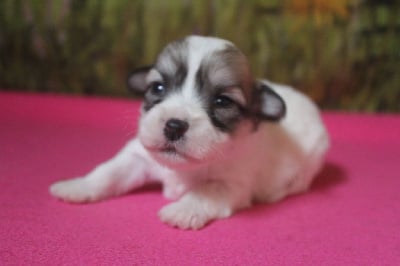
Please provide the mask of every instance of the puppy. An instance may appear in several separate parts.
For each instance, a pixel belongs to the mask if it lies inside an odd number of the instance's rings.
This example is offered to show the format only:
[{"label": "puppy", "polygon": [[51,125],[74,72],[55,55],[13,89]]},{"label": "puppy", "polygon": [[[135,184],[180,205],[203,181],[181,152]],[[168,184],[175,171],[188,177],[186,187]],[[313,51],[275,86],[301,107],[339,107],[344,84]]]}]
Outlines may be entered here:
[{"label": "puppy", "polygon": [[114,158],[100,165],[86,176],[56,183],[50,187],[51,195],[69,202],[92,202],[123,194],[154,181],[162,183],[164,196],[175,201],[162,208],[159,212],[160,219],[169,225],[183,229],[200,229],[212,220],[228,217],[238,210],[249,207],[255,202],[275,202],[289,195],[306,191],[314,177],[321,167],[330,142],[316,106],[305,96],[289,87],[253,78],[246,57],[230,42],[218,38],[190,36],[166,46],[152,66],[140,69],[130,76],[128,82],[131,88],[145,95],[141,111],[138,133]]}]

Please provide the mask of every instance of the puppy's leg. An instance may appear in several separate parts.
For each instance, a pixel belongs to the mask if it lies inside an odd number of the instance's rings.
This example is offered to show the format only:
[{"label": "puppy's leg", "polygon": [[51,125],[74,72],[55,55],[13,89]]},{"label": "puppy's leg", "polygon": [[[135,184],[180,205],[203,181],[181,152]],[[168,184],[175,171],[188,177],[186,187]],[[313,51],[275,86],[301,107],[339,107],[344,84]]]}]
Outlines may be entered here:
[{"label": "puppy's leg", "polygon": [[162,221],[172,226],[184,229],[199,229],[206,225],[210,221],[223,218],[228,217],[236,210],[249,206],[251,204],[249,196],[239,189],[232,187],[228,187],[222,183],[210,182],[193,191],[189,192],[176,202],[171,203],[161,209],[159,213],[159,216]]},{"label": "puppy's leg", "polygon": [[58,182],[50,186],[50,193],[56,197],[69,202],[91,202],[100,200],[125,193],[144,184],[146,180],[146,169],[148,162],[141,153],[141,145],[135,140],[126,145],[114,158],[100,165],[87,175],[83,177]]}]

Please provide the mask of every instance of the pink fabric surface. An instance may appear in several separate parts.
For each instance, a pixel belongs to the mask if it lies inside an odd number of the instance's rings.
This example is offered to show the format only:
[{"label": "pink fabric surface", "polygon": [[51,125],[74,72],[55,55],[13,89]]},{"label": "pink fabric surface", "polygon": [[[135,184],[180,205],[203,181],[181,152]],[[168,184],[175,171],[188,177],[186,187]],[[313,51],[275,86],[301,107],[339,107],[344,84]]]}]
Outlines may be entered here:
[{"label": "pink fabric surface", "polygon": [[146,189],[115,199],[88,205],[71,205],[56,200],[48,194],[48,185],[59,179],[82,175],[99,163],[111,157],[136,132],[139,102],[129,100],[86,98],[1,92],[0,100],[0,265],[400,265],[400,115],[368,115],[333,113],[323,113],[332,138],[332,147],[328,155],[326,166],[316,180],[309,193],[291,197],[274,205],[259,205],[238,213],[231,218],[214,222],[201,231],[181,231],[162,224],[157,217],[157,211],[167,202],[156,188]]}]

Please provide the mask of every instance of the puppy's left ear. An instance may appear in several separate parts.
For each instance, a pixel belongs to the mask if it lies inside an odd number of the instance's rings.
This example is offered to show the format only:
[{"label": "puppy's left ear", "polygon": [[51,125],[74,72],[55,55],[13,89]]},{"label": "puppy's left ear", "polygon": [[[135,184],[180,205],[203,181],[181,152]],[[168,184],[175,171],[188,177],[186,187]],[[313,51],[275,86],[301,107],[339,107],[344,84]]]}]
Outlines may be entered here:
[{"label": "puppy's left ear", "polygon": [[145,93],[147,88],[146,85],[146,79],[147,75],[151,69],[153,67],[151,66],[145,66],[147,67],[142,67],[130,73],[127,79],[127,86],[130,91],[137,94],[143,94]]},{"label": "puppy's left ear", "polygon": [[284,101],[281,96],[276,93],[271,87],[264,83],[258,82],[255,86],[253,98],[254,100],[253,112],[258,119],[272,121],[279,121],[285,116],[286,112],[286,105]]}]

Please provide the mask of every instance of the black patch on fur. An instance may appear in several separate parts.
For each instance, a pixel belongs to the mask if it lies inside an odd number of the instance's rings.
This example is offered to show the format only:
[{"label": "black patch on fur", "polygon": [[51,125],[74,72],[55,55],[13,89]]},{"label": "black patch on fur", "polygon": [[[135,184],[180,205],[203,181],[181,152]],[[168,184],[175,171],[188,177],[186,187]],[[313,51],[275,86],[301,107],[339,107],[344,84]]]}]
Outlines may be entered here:
[{"label": "black patch on fur", "polygon": [[[208,109],[208,114],[214,126],[215,126],[224,132],[230,132],[235,130],[237,124],[244,118],[244,108],[237,103],[232,100],[232,102],[226,106],[222,107],[213,102]],[[217,93],[213,100],[215,101],[219,94]]]},{"label": "black patch on fur", "polygon": [[161,102],[164,98],[165,96],[165,92],[161,94],[159,93],[155,93],[153,89],[151,87],[157,84],[151,84],[150,87],[146,92],[143,103],[143,110],[147,112],[148,111],[157,104]]},{"label": "black patch on fur", "polygon": [[[157,104],[161,102],[172,92],[181,89],[187,75],[187,57],[188,51],[187,44],[185,40],[180,40],[172,43],[165,47],[158,57],[153,69],[157,70],[161,74],[162,80],[153,83],[149,85],[146,91],[144,103],[143,108],[146,112]],[[164,86],[165,92],[161,94],[159,93],[155,93],[152,87],[158,85],[154,83],[158,83]]]},{"label": "black patch on fur", "polygon": [[[224,91],[229,88],[233,87],[237,87],[245,90],[249,86],[250,74],[247,68],[247,63],[241,52],[235,47],[231,45],[227,45],[225,49],[211,53],[210,55],[203,59],[197,72],[195,78],[197,92],[203,100],[207,109],[207,112],[214,126],[225,132],[230,132],[234,131],[237,125],[244,117],[245,107],[240,104],[231,98],[231,103],[224,106],[216,104],[217,97],[225,96]],[[248,96],[244,93],[246,98]]]},{"label": "black patch on fur", "polygon": [[160,73],[163,78],[164,85],[170,90],[178,89],[182,88],[182,86],[186,78],[188,70],[188,61],[187,63],[188,55],[188,51],[187,42],[184,40],[179,40],[168,45],[162,52],[159,56],[155,65],[155,69]]}]

